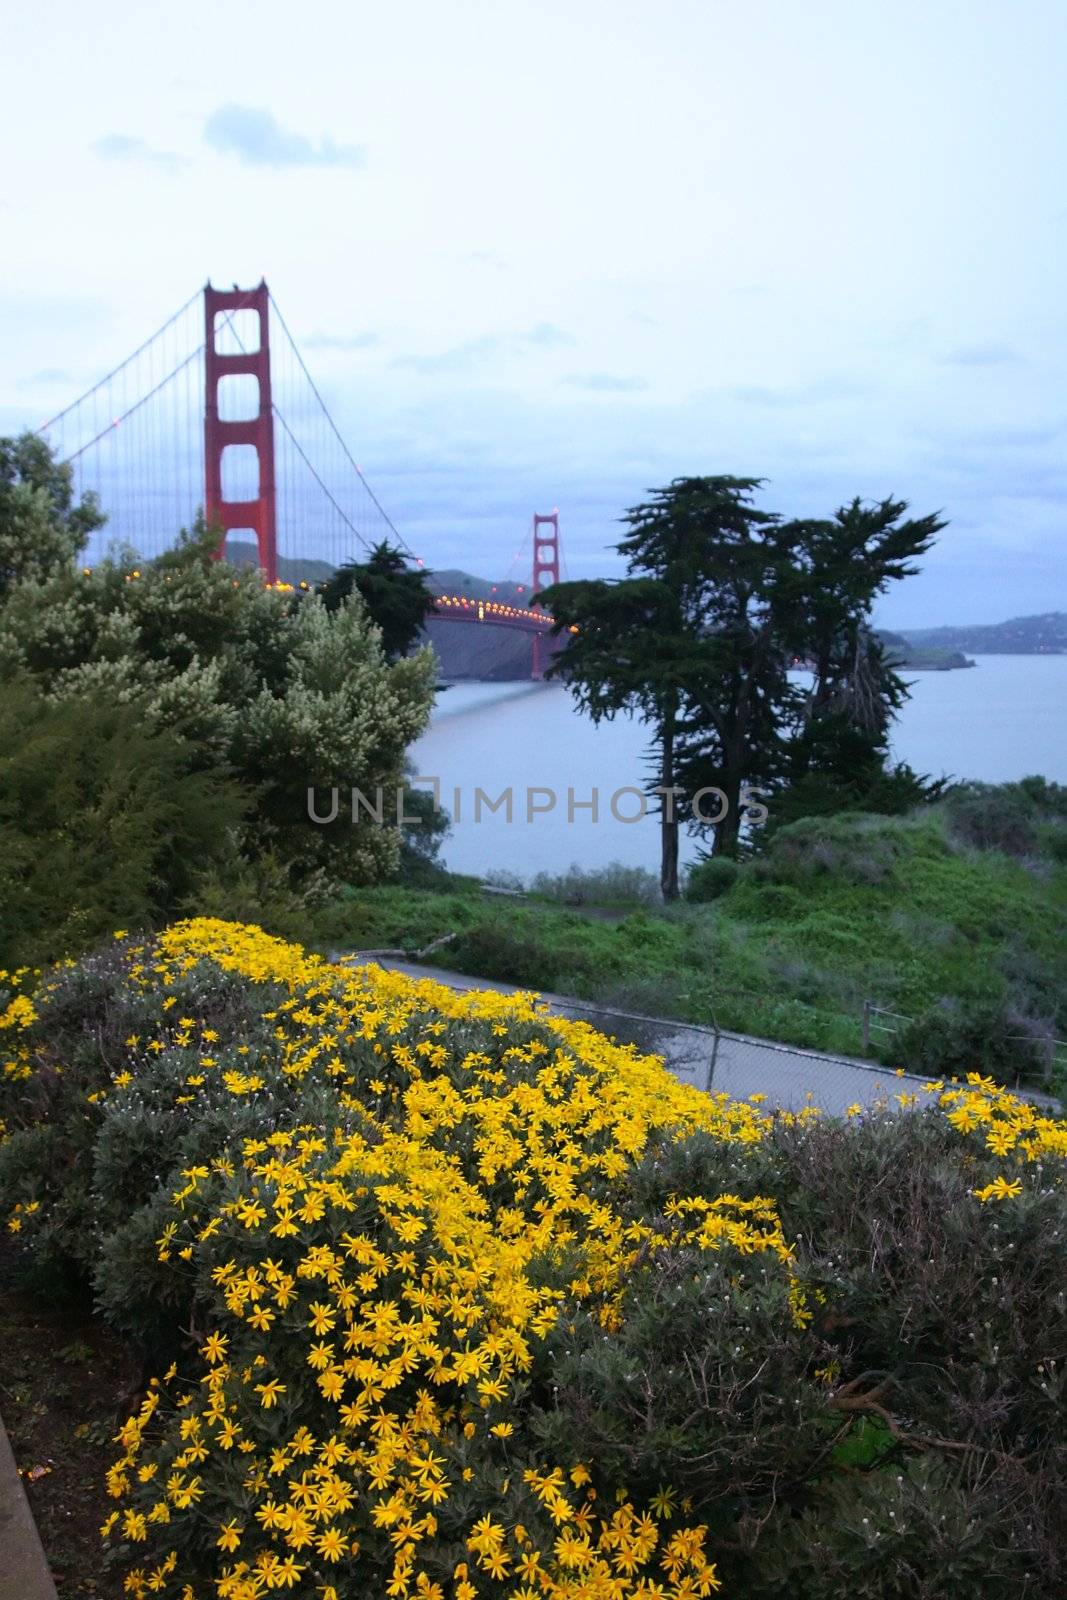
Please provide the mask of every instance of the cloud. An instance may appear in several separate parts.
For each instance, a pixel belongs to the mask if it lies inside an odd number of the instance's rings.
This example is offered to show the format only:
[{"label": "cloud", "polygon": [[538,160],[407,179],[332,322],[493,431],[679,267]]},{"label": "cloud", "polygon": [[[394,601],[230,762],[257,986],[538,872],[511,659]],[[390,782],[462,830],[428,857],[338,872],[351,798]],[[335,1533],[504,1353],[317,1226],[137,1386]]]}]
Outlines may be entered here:
[{"label": "cloud", "polygon": [[0,325],[4,325],[10,336],[23,335],[36,344],[43,335],[63,331],[81,331],[87,328],[99,329],[113,321],[114,307],[101,298],[28,293],[19,294],[0,294]]},{"label": "cloud", "polygon": [[647,380],[639,377],[619,375],[605,372],[595,372],[586,374],[570,374],[562,380],[566,385],[594,392],[635,392],[645,390],[649,387]]},{"label": "cloud", "polygon": [[484,364],[493,357],[502,354],[522,354],[531,347],[550,349],[573,345],[577,342],[573,335],[551,323],[543,322],[522,333],[493,333],[470,339],[446,350],[424,354],[410,354],[397,357],[392,364],[396,367],[405,368],[428,375],[469,372]]},{"label": "cloud", "polygon": [[142,138],[123,134],[113,133],[96,140],[92,147],[95,153],[106,160],[146,162],[174,172],[184,164],[175,152],[153,148]]},{"label": "cloud", "polygon": [[233,154],[246,165],[276,167],[357,167],[363,165],[365,154],[363,147],[337,144],[327,136],[316,145],[304,135],[284,130],[267,108],[226,104],[213,112],[204,125],[204,137],[212,148],[224,154]]},{"label": "cloud", "polygon": [[485,335],[440,352],[423,355],[406,355],[397,357],[391,364],[396,367],[405,368],[427,375],[446,373],[460,373],[470,371],[499,350],[506,341],[499,335]]},{"label": "cloud", "polygon": [[547,348],[555,348],[575,345],[577,341],[573,335],[549,322],[541,322],[521,337],[528,343]]},{"label": "cloud", "polygon": [[734,387],[730,391],[731,398],[744,403],[767,407],[788,407],[799,403],[796,394],[785,390],[773,390],[764,386],[743,385]]},{"label": "cloud", "polygon": [[46,368],[38,371],[18,380],[15,386],[17,390],[22,391],[32,390],[41,387],[54,387],[58,385],[65,385],[72,386],[75,382],[74,376],[68,369],[58,368]]},{"label": "cloud", "polygon": [[303,348],[310,349],[344,351],[352,351],[368,348],[380,342],[379,335],[371,331],[349,336],[338,336],[327,334],[313,334],[302,341]]},{"label": "cloud", "polygon": [[483,249],[464,252],[457,258],[463,262],[490,268],[501,271],[510,270],[511,262],[508,258],[496,251]]},{"label": "cloud", "polygon": [[1062,434],[1063,429],[1058,425],[1004,426],[974,431],[964,436],[963,442],[967,445],[986,450],[1007,450],[1037,448],[1051,444]]},{"label": "cloud", "polygon": [[864,392],[864,386],[853,380],[825,378],[798,387],[777,389],[766,386],[744,385],[736,386],[729,390],[730,397],[737,401],[766,408],[791,408],[850,398]]},{"label": "cloud", "polygon": [[976,343],[959,347],[940,358],[942,364],[966,366],[992,366],[1018,362],[1023,359],[1017,351],[1006,345],[991,342],[989,343]]}]

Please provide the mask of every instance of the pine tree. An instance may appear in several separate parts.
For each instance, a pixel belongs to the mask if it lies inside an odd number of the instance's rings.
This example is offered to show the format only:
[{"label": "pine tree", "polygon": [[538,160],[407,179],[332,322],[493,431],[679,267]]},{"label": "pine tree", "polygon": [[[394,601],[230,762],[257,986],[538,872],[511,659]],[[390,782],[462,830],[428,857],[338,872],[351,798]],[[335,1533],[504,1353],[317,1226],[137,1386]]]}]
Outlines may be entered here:
[{"label": "pine tree", "polygon": [[381,629],[383,649],[388,660],[394,661],[407,654],[415,643],[427,615],[433,610],[435,598],[428,585],[428,574],[423,570],[410,568],[401,550],[384,541],[375,545],[365,563],[347,562],[319,588],[319,592],[328,610],[336,610],[344,598],[355,591],[360,595],[373,622]]}]

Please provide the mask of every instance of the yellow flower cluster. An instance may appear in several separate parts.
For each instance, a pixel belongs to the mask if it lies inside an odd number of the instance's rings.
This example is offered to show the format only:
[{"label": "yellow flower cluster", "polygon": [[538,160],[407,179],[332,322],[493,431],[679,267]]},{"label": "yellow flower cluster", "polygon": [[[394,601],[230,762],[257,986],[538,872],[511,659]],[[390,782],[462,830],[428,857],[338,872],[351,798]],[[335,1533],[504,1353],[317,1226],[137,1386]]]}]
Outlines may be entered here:
[{"label": "yellow flower cluster", "polygon": [[[702,1526],[668,1485],[642,1505],[622,1486],[597,1483],[595,1462],[546,1460],[522,1429],[523,1399],[545,1374],[544,1350],[578,1312],[596,1318],[607,1337],[622,1324],[628,1279],[639,1259],[674,1248],[729,1254],[731,1275],[753,1265],[780,1276],[795,1325],[805,1328],[812,1315],[773,1201],[763,1197],[673,1195],[655,1229],[622,1209],[620,1180],[656,1143],[700,1131],[738,1148],[760,1144],[772,1124],[758,1107],[680,1086],[656,1060],[610,1042],[587,1025],[551,1016],[535,996],[456,991],[375,968],[328,962],[246,926],[196,918],[126,951],[128,983],[152,999],[158,1026],[128,1038],[126,1063],[89,1097],[95,1105],[135,1091],[161,1057],[182,1063],[177,1077],[152,1080],[181,1109],[210,1093],[243,1116],[261,1109],[257,1133],[184,1170],[156,1245],[160,1264],[185,1278],[203,1316],[199,1365],[180,1376],[173,1368],[124,1427],[108,1487],[120,1506],[105,1523],[105,1537],[153,1552],[125,1580],[128,1594],[179,1600],[256,1600],[277,1591],[324,1600],[361,1595],[411,1600],[697,1600],[719,1587]],[[975,1075],[964,1085],[930,1084],[926,1096],[957,1132],[1013,1166],[1067,1154],[1064,1126]],[[237,975],[253,998],[254,1025],[240,1043],[205,1025],[192,996],[205,969]],[[1011,1198],[1022,1184],[1005,1176],[975,1193],[980,1201]],[[18,1047],[14,1068],[32,1070],[29,1047]],[[17,1032],[33,1019],[7,1008]]]},{"label": "yellow flower cluster", "polygon": [[[1010,1157],[1016,1164],[1027,1164],[1042,1159],[1061,1160],[1067,1156],[1067,1122],[1044,1115],[1033,1105],[1016,1097],[990,1079],[975,1073],[967,1076],[966,1087],[932,1084],[929,1088],[952,1126],[962,1134],[980,1138],[988,1150],[998,1157]],[[1012,1193],[1019,1193],[1019,1186],[1008,1185]]]},{"label": "yellow flower cluster", "polygon": [[[201,1345],[205,1368],[197,1381],[159,1387],[125,1428],[108,1487],[125,1508],[106,1524],[108,1536],[135,1544],[173,1533],[175,1546],[128,1576],[130,1594],[185,1594],[178,1524],[213,1518],[219,1566],[210,1591],[224,1600],[253,1600],[276,1589],[318,1595],[380,1592],[350,1574],[380,1572],[388,1598],[623,1600],[643,1596],[695,1600],[718,1587],[701,1526],[689,1526],[665,1490],[658,1520],[619,1490],[615,1504],[600,1504],[585,1464],[515,1461],[513,1418],[542,1344],[566,1303],[587,1305],[607,1331],[618,1325],[627,1272],[641,1248],[667,1248],[670,1240],[618,1215],[611,1188],[660,1129],[669,1137],[700,1129],[741,1146],[761,1141],[768,1125],[754,1108],[680,1087],[656,1061],[611,1043],[586,1025],[552,1018],[533,996],[463,994],[379,970],[329,964],[250,929],[201,920],[170,929],[145,956],[139,980],[166,988],[206,961],[269,988],[272,1039],[284,1076],[330,1086],[341,1114],[338,1126],[283,1128],[244,1143],[241,1160],[188,1168],[157,1246],[162,1260],[186,1259],[210,1274],[219,1320]],[[699,1247],[769,1255],[788,1273],[793,1263],[771,1203],[726,1198],[697,1219]],[[256,1073],[223,1070],[222,1083],[235,1097],[257,1092]],[[194,1049],[204,1037],[192,1018],[168,1023],[169,1038]],[[200,1056],[198,1077],[222,1069]],[[462,1545],[445,1571],[440,1552]],[[679,1231],[694,1221],[679,1202]]]}]

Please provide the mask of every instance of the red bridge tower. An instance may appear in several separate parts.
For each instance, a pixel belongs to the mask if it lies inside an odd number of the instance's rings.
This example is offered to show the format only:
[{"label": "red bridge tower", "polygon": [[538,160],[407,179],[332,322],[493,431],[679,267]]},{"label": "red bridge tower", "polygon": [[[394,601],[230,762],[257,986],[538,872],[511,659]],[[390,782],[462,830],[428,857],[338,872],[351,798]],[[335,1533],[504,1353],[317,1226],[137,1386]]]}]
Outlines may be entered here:
[{"label": "red bridge tower", "polygon": [[[559,517],[558,508],[554,508],[551,514],[534,514],[533,525],[533,580],[531,598],[531,605],[536,605],[539,591],[560,581],[559,534]],[[532,677],[539,680],[543,677],[544,636],[538,632],[533,638],[533,654]]]},{"label": "red bridge tower", "polygon": [[[256,534],[259,563],[269,583],[277,582],[274,440],[269,347],[269,293],[265,279],[251,291],[220,291],[207,284],[204,290],[205,328],[205,402],[204,425],[205,467],[205,514],[209,525],[221,527],[224,535],[217,556],[224,553],[226,533],[233,529],[250,529]],[[258,457],[258,491],[255,499],[244,501],[227,501],[222,496],[222,457],[228,445],[252,445]],[[231,374],[249,374],[258,381],[258,412],[243,421],[220,421],[218,395],[220,379]],[[257,312],[259,321],[258,347],[236,354],[221,354],[216,346],[217,313],[232,313],[247,309]]]}]

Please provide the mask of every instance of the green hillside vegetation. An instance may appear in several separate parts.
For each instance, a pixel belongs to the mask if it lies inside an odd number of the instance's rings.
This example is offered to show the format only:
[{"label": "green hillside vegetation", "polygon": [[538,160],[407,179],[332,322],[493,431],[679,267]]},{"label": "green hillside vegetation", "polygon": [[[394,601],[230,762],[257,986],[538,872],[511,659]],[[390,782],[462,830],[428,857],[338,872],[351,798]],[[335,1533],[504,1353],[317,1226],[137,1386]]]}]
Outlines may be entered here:
[{"label": "green hillside vegetation", "polygon": [[[1018,1074],[1041,1079],[1050,1040],[1067,1037],[1067,793],[1030,779],[1037,788],[959,789],[942,805],[910,818],[852,816],[805,820],[777,830],[762,854],[740,865],[716,900],[667,908],[643,905],[616,905],[615,915],[591,915],[589,907],[554,903],[543,893],[524,899],[485,895],[475,881],[443,878],[437,890],[384,886],[349,892],[322,927],[329,942],[364,948],[402,948],[412,954],[451,934],[427,959],[467,973],[693,1021],[716,1020],[720,1026],[814,1048],[860,1054],[865,999],[908,1020],[895,1035],[874,1034],[871,1052],[890,1064],[933,1073],[982,1069],[1010,1082]],[[583,875],[575,873],[563,893],[576,900]]]},{"label": "green hillside vegetation", "polygon": [[924,671],[933,670],[948,670],[972,667],[976,664],[960,650],[919,645],[910,641],[904,635],[883,630],[876,630],[876,634],[883,646],[892,665],[899,668]]}]

